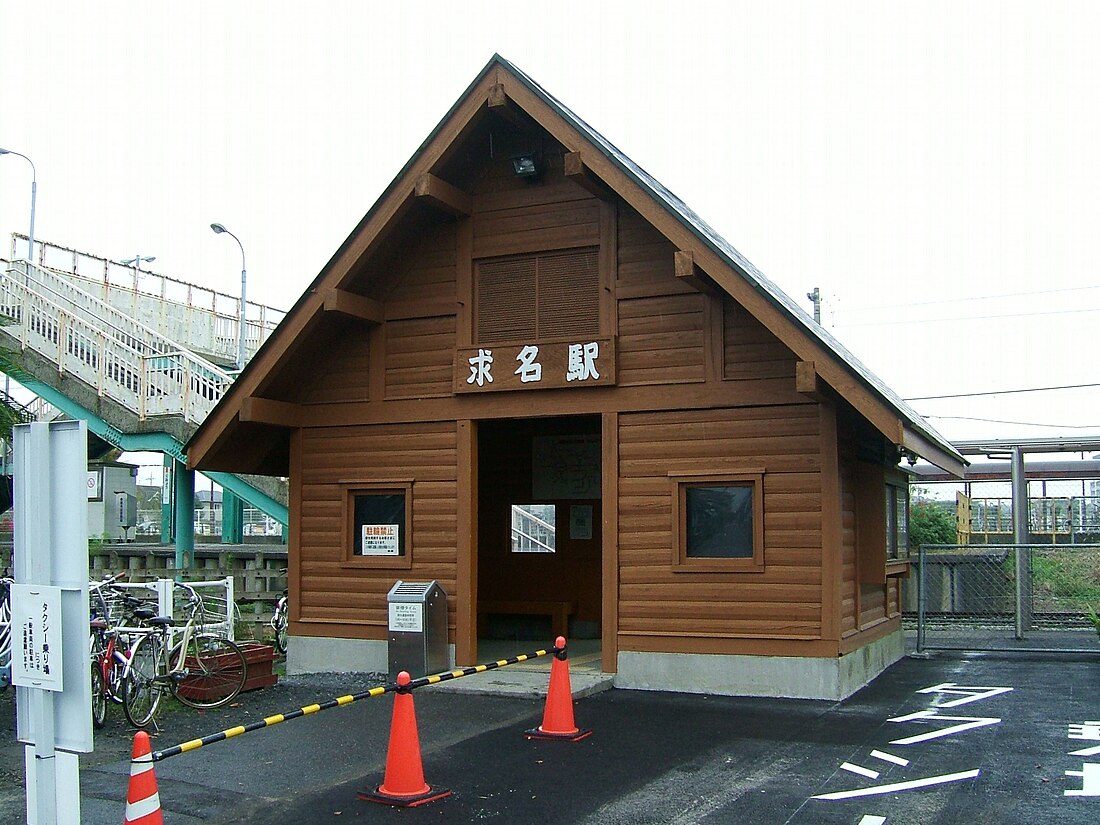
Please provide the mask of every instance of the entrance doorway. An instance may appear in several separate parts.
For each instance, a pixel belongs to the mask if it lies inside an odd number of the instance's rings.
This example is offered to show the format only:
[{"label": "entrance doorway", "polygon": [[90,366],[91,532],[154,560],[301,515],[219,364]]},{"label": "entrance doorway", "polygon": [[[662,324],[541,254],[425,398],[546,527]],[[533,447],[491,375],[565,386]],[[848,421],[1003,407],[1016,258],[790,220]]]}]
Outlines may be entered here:
[{"label": "entrance doorway", "polygon": [[487,653],[508,655],[525,652],[532,642],[535,648],[547,646],[560,634],[570,641],[570,654],[599,652],[602,603],[601,421],[598,416],[563,417],[479,422],[477,430],[477,644],[481,661]]}]

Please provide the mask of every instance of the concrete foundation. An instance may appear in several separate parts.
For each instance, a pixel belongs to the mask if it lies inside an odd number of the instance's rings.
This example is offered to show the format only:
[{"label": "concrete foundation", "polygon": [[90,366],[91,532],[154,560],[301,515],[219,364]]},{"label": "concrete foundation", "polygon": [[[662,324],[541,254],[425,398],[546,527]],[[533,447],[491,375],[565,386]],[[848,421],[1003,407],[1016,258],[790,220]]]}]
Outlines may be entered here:
[{"label": "concrete foundation", "polygon": [[[327,637],[290,636],[288,640],[288,648],[286,661],[287,675],[327,672],[348,673],[363,672],[388,673],[389,667],[388,643],[384,641],[348,639]],[[448,662],[454,663],[454,645],[448,645]]]},{"label": "concrete foundation", "polygon": [[899,631],[840,658],[765,657],[761,656],[623,652],[618,653],[618,670],[614,682],[616,688],[669,691],[704,694],[840,700],[847,697],[868,683],[904,655],[904,636]]},{"label": "concrete foundation", "polygon": [[288,648],[286,661],[287,675],[326,672],[348,673],[355,672],[388,673],[388,645],[385,641],[318,637],[292,636],[288,638]]}]

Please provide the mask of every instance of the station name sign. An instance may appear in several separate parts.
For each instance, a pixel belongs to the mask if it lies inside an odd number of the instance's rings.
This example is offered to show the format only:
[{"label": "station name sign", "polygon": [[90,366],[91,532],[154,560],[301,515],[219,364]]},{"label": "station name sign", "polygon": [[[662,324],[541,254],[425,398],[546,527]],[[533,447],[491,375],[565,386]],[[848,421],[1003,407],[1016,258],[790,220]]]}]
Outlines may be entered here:
[{"label": "station name sign", "polygon": [[615,364],[614,341],[610,337],[577,341],[528,344],[493,345],[457,350],[455,367],[455,393],[469,393],[507,390],[577,388],[615,385]]}]

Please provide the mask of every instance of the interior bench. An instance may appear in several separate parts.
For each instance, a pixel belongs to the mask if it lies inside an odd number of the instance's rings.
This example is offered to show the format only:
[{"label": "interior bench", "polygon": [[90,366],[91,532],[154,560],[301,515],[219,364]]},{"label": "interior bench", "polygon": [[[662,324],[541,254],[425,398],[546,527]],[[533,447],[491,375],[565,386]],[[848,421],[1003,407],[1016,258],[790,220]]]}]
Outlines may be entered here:
[{"label": "interior bench", "polygon": [[543,615],[551,617],[553,636],[568,636],[568,620],[576,611],[576,603],[572,601],[520,600],[511,601],[492,600],[478,600],[478,626],[484,628],[488,614],[504,614]]}]

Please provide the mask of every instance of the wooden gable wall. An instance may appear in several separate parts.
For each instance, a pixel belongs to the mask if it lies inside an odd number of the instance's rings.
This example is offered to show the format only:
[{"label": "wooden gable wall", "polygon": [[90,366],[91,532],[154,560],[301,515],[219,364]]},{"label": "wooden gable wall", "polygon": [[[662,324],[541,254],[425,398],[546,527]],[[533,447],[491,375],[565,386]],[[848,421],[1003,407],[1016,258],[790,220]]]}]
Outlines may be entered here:
[{"label": "wooden gable wall", "polygon": [[[835,656],[840,635],[854,633],[896,611],[896,588],[857,584],[851,457],[836,458],[836,433],[822,428],[822,401],[795,393],[795,355],[733,298],[697,288],[676,273],[675,246],[633,209],[614,198],[602,200],[564,176],[560,155],[551,155],[550,171],[535,185],[514,178],[500,157],[463,182],[473,212],[464,219],[416,209],[399,243],[364,266],[346,287],[380,303],[385,315],[382,324],[338,323],[323,347],[311,349],[313,364],[282,384],[283,396],[312,410],[294,442],[292,465],[297,514],[291,537],[291,561],[300,596],[292,633],[382,639],[386,634],[385,594],[396,578],[439,580],[450,595],[450,626],[457,628],[462,577],[462,479],[472,471],[463,465],[462,421],[500,416],[603,415],[605,442],[614,448],[613,534],[604,538],[603,557],[613,559],[613,573],[604,564],[604,624],[612,627],[616,649]],[[530,391],[458,397],[455,393],[455,350],[472,343],[472,277],[478,258],[587,247],[598,248],[605,293],[600,330],[616,338],[616,386],[602,390]],[[682,573],[671,566],[675,474],[726,472],[748,469],[763,470],[765,568],[759,572]],[[389,482],[413,485],[412,551],[407,565],[399,569],[348,557],[347,495],[354,486]]]}]

